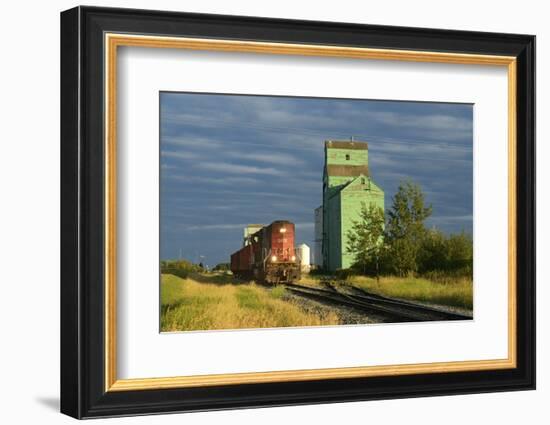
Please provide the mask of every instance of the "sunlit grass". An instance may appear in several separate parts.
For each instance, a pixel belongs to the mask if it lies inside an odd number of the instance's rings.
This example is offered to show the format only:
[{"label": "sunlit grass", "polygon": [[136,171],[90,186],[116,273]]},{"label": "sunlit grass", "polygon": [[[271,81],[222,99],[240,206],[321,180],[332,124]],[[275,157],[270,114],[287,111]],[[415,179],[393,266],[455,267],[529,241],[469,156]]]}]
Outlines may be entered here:
[{"label": "sunlit grass", "polygon": [[296,305],[282,299],[286,290],[282,287],[270,289],[252,283],[240,282],[228,276],[201,274],[192,274],[185,279],[164,273],[161,277],[161,332],[178,331],[253,328],[304,326],[333,325],[340,324],[337,314],[329,313],[322,317],[302,310]]},{"label": "sunlit grass", "polygon": [[326,280],[334,280],[334,278],[330,276],[323,276],[315,275],[303,274],[300,279],[298,283],[302,285],[305,285],[315,287],[323,287],[321,281],[325,279]]},{"label": "sunlit grass", "polygon": [[423,278],[409,277],[395,277],[393,276],[381,277],[378,283],[375,278],[360,276],[353,276],[346,279],[349,283],[375,293],[392,297],[444,305],[459,307],[468,309],[472,309],[473,305],[473,285],[471,280],[466,278],[458,278],[445,283],[434,282]]},{"label": "sunlit grass", "polygon": [[350,284],[380,295],[422,302],[445,305],[469,309],[471,310],[473,306],[473,287],[472,280],[468,278],[463,278],[449,277],[435,281],[418,277],[408,277],[386,276],[381,276],[378,283],[374,277],[358,276],[351,276],[344,280],[334,279],[334,277],[313,275],[303,275],[299,283],[310,286],[318,287],[322,287],[322,280],[326,279],[338,284],[345,283]]}]

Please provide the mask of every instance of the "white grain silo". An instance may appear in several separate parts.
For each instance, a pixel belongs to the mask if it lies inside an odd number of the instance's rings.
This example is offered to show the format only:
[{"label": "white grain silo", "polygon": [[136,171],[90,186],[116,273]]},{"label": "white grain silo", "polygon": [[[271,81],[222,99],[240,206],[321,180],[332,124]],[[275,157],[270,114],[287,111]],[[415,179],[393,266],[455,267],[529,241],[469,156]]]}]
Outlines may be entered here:
[{"label": "white grain silo", "polygon": [[310,247],[306,244],[300,244],[297,249],[301,264],[301,271],[304,273],[309,273],[310,269]]}]

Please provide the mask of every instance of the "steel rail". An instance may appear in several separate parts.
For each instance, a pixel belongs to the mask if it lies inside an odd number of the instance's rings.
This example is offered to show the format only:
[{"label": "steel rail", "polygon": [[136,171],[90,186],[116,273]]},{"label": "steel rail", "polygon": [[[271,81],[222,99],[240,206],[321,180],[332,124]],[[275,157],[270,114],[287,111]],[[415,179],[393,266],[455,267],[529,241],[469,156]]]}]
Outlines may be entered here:
[{"label": "steel rail", "polygon": [[[446,311],[427,306],[382,296],[358,295],[347,294],[337,290],[333,285],[329,284],[329,289],[324,289],[290,283],[285,285],[286,289],[295,294],[319,301],[331,303],[351,307],[364,312],[379,314],[387,317],[388,316],[398,322],[405,321],[426,321],[449,320],[471,320],[472,317],[465,315]],[[359,290],[361,288],[351,287]]]}]

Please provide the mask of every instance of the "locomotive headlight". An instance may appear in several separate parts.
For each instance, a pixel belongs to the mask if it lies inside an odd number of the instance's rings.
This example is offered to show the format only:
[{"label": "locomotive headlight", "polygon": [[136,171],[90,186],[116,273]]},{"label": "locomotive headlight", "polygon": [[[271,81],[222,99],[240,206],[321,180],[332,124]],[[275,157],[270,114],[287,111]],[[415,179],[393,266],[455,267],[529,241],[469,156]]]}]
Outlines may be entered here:
[{"label": "locomotive headlight", "polygon": [[277,256],[272,256],[271,259],[272,262],[276,262],[277,260]]},{"label": "locomotive headlight", "polygon": [[286,233],[286,228],[283,227],[279,229],[280,233]]},{"label": "locomotive headlight", "polygon": [[291,261],[295,261],[296,260],[296,256],[293,255],[291,258]]}]

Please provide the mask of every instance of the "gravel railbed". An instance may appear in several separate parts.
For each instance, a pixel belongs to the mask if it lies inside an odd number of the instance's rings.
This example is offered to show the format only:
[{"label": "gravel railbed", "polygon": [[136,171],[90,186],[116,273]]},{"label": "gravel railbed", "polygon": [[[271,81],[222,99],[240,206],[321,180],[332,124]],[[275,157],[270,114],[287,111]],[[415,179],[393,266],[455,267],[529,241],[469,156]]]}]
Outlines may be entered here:
[{"label": "gravel railbed", "polygon": [[382,323],[386,321],[383,317],[372,314],[367,314],[348,307],[342,307],[334,305],[329,305],[297,295],[290,293],[287,290],[282,297],[282,299],[296,305],[304,311],[318,315],[322,318],[326,317],[329,313],[333,313],[337,315],[342,325],[357,324]]},{"label": "gravel railbed", "polygon": [[414,303],[428,307],[432,307],[440,310],[445,311],[452,313],[460,314],[473,317],[473,310],[471,310],[464,308],[446,305],[437,304],[419,301],[414,301],[403,299],[396,298],[394,299],[409,302],[414,302]]}]

